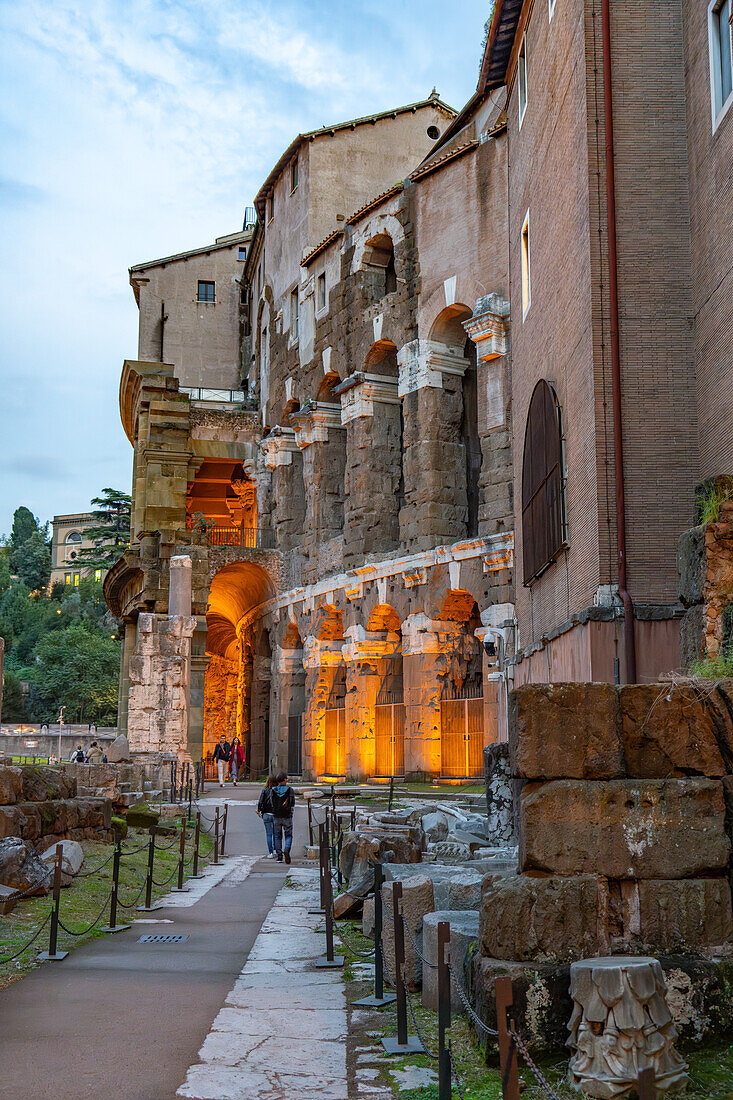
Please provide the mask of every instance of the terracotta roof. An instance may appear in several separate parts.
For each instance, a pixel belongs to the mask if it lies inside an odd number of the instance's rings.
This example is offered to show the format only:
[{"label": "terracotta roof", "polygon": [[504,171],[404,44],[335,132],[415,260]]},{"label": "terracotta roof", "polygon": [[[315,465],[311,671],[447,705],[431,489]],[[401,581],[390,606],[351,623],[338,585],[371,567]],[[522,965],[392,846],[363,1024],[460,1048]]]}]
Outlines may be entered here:
[{"label": "terracotta roof", "polygon": [[261,187],[255,199],[255,206],[260,217],[264,217],[264,206],[267,195],[287,164],[297,153],[300,147],[307,141],[312,141],[319,137],[331,136],[340,131],[354,129],[358,126],[375,123],[378,121],[399,115],[431,107],[437,108],[452,120],[456,116],[456,111],[437,97],[437,95],[431,95],[427,99],[381,112],[299,134],[283,153]]},{"label": "terracotta roof", "polygon": [[523,5],[523,0],[496,0],[494,11],[487,39],[481,66],[477,90],[482,92],[505,84],[507,67]]},{"label": "terracotta roof", "polygon": [[343,235],[343,230],[337,229],[333,231],[311,250],[302,260],[300,266],[306,267],[334,241],[339,237]]},{"label": "terracotta roof", "polygon": [[354,224],[374,208],[389,198],[401,192],[404,188],[404,183],[401,181],[366,203],[354,213],[345,220],[350,225]]},{"label": "terracotta roof", "polygon": [[411,174],[410,179],[413,181],[423,178],[466,153],[478,147],[479,141],[475,138],[469,140],[462,144],[446,151],[443,155],[423,163],[420,167]]}]

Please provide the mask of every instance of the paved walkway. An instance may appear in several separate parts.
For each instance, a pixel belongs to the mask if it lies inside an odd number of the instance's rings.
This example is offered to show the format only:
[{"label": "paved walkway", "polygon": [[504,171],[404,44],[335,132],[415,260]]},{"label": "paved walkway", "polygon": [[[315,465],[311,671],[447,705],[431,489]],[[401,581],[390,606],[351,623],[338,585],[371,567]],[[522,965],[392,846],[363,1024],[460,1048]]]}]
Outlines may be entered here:
[{"label": "paved walkway", "polygon": [[177,1095],[188,1100],[287,1100],[348,1100],[346,1060],[347,1017],[343,979],[340,970],[317,970],[313,964],[324,953],[324,935],[315,931],[324,919],[307,911],[318,902],[318,871],[292,868],[267,917],[239,977],[229,993],[199,1053],[200,1063],[191,1067]]},{"label": "paved walkway", "polygon": [[[227,841],[227,874],[212,888],[177,896],[124,933],[94,940],[72,951],[64,962],[45,964],[0,993],[0,1094],[32,1100],[95,1100],[108,1096],[123,1096],[128,1100],[172,1100],[196,1058],[260,931],[261,925],[284,882],[286,866],[255,858],[265,851],[264,829],[254,810],[255,788],[242,786],[225,792],[230,805]],[[190,936],[186,943],[170,945],[139,944],[140,935],[163,930]],[[297,810],[296,835],[301,846],[305,839],[305,813]],[[213,799],[224,793],[212,786]]]}]

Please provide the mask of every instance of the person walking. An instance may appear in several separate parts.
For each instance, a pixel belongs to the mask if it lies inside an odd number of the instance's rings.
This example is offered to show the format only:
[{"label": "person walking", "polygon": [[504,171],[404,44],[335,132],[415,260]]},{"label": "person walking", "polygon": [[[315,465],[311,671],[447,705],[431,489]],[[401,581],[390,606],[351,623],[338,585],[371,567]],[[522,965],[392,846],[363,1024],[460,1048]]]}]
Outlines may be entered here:
[{"label": "person walking", "polygon": [[218,777],[220,788],[225,786],[226,767],[230,757],[231,747],[226,739],[224,734],[222,734],[215,748],[213,755],[213,759],[217,766]]},{"label": "person walking", "polygon": [[268,854],[267,858],[275,858],[274,815],[272,811],[272,789],[275,783],[275,779],[271,776],[268,776],[265,787],[262,790],[258,800],[257,813],[262,819],[264,824],[268,849]]},{"label": "person walking", "polygon": [[86,763],[95,764],[103,762],[103,752],[96,741],[92,741],[86,759]]},{"label": "person walking", "polygon": [[287,774],[282,772],[277,775],[271,794],[271,802],[274,819],[275,845],[277,862],[292,863],[290,854],[292,843],[293,814],[295,803],[295,794],[292,788],[287,784]]},{"label": "person walking", "polygon": [[233,781],[233,786],[237,786],[237,783],[240,771],[244,767],[245,759],[244,752],[240,743],[239,739],[236,735],[232,741],[229,765],[230,774]]}]

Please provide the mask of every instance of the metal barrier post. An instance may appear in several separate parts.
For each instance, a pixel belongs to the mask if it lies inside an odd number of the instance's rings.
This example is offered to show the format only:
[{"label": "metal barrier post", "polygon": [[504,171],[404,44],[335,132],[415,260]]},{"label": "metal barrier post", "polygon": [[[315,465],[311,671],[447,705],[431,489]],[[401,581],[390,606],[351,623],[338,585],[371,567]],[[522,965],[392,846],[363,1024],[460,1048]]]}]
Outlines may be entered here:
[{"label": "metal barrier post", "polygon": [[388,812],[391,813],[392,809],[394,790],[394,777],[390,775],[389,797],[388,808]]},{"label": "metal barrier post", "polygon": [[381,891],[383,880],[382,864],[378,861],[375,865],[375,882],[374,903],[375,907],[374,920],[375,962],[375,973],[374,994],[353,1003],[360,1006],[381,1008],[394,1003],[397,995],[389,993],[384,995],[382,933],[383,915]]},{"label": "metal barrier post", "polygon": [[147,872],[145,890],[145,905],[136,907],[138,911],[146,912],[152,910],[152,893],[154,862],[156,825],[150,825],[150,836],[148,848],[148,857]]},{"label": "metal barrier post", "polygon": [[495,984],[495,993],[496,997],[498,1038],[503,1100],[519,1100],[519,1084],[516,1046],[509,1032],[508,1019],[508,1011],[513,1003],[512,979],[508,976],[496,977]]},{"label": "metal barrier post", "polygon": [[337,838],[336,855],[337,881],[339,886],[343,886],[343,879],[340,862],[343,840],[343,835],[339,822],[338,840]]},{"label": "metal barrier post", "polygon": [[309,839],[309,847],[314,847],[313,835],[312,812],[311,801],[309,798],[307,801],[308,829]]},{"label": "metal barrier post", "polygon": [[185,858],[186,826],[186,817],[185,813],[181,815],[181,832],[179,852],[178,872],[177,885],[171,888],[171,892],[190,892],[190,888],[183,885]]},{"label": "metal barrier post", "polygon": [[639,1100],[657,1100],[656,1075],[653,1067],[648,1068],[640,1071],[638,1078],[638,1090]]},{"label": "metal barrier post", "polygon": [[446,1035],[451,1025],[451,1001],[450,974],[447,953],[450,942],[450,923],[438,921],[437,933],[438,995],[439,1063],[438,1067],[439,1079],[439,1100],[451,1100],[452,1093],[451,1078],[451,1061],[446,1042]]},{"label": "metal barrier post", "polygon": [[62,961],[69,953],[65,951],[59,952],[57,946],[58,927],[60,903],[61,869],[63,854],[63,845],[59,843],[56,848],[53,882],[53,901],[50,926],[49,948],[47,952],[40,953],[38,958],[45,961]]},{"label": "metal barrier post", "polygon": [[332,968],[344,967],[345,959],[343,955],[336,957],[334,953],[333,908],[333,899],[331,873],[330,866],[328,862],[328,849],[324,847],[324,863],[325,877],[324,881],[325,907],[326,955],[318,959],[315,964],[317,969]]},{"label": "metal barrier post", "polygon": [[198,870],[201,820],[201,815],[200,811],[197,811],[196,818],[193,863],[192,873],[191,877],[195,879],[201,877]]},{"label": "metal barrier post", "polygon": [[319,839],[318,848],[319,870],[319,907],[309,910],[309,914],[316,915],[322,915],[325,908],[325,884],[324,873],[326,873],[324,866],[324,858],[325,852],[323,830],[323,824],[318,822],[318,833]]},{"label": "metal barrier post", "polygon": [[394,931],[395,971],[394,979],[396,992],[397,1016],[397,1037],[390,1037],[381,1039],[384,1050],[391,1054],[424,1053],[425,1049],[418,1036],[409,1036],[407,1026],[407,1004],[403,970],[405,962],[405,949],[403,917],[401,911],[402,885],[398,880],[392,883],[393,927]]},{"label": "metal barrier post", "polygon": [[227,827],[228,811],[228,804],[225,804],[223,818],[222,838],[221,845],[221,851],[220,853],[223,858],[224,853],[226,838]]},{"label": "metal barrier post", "polygon": [[215,836],[214,859],[214,865],[218,865],[219,859],[219,808],[217,805],[215,812]]},{"label": "metal barrier post", "polygon": [[118,887],[121,856],[121,838],[118,836],[115,842],[115,849],[113,857],[112,886],[112,890],[110,904],[110,910],[109,925],[101,930],[108,933],[114,933],[131,928],[129,924],[117,924]]},{"label": "metal barrier post", "polygon": [[351,812],[351,830],[354,831],[356,823],[356,807],[354,806]]},{"label": "metal barrier post", "polygon": [[188,819],[191,820],[192,811],[193,789],[193,778],[189,779],[188,792]]},{"label": "metal barrier post", "polygon": [[333,784],[331,784],[331,803],[333,811],[335,812],[335,788]]}]

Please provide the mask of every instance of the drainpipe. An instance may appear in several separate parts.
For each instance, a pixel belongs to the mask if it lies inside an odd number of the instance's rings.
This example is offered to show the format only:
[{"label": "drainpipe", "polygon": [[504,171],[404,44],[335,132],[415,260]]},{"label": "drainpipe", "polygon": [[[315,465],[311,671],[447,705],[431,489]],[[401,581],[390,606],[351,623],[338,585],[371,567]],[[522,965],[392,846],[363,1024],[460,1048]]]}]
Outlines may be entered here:
[{"label": "drainpipe", "polygon": [[610,0],[602,0],[602,19],[606,185],[608,232],[610,313],[612,375],[612,401],[613,409],[618,569],[618,585],[624,611],[625,669],[627,683],[635,683],[637,678],[634,627],[634,606],[626,585],[627,569],[625,505],[622,425],[620,352],[619,339],[615,183],[610,12]]}]

